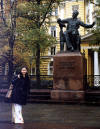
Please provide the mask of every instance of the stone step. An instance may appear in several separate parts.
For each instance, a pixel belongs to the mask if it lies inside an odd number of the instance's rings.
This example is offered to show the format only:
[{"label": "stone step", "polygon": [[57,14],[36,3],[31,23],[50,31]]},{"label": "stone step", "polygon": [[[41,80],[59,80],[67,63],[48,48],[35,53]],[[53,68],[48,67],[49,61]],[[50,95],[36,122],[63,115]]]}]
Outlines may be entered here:
[{"label": "stone step", "polygon": [[[51,99],[51,90],[45,89],[31,89],[30,92],[30,94],[28,98],[28,102],[31,103],[35,103],[33,102],[38,103],[81,103],[92,104],[96,103],[94,104],[100,104],[100,91],[86,91],[86,95],[85,100],[84,102],[78,102],[77,100],[73,102],[71,101],[65,100],[61,100]],[[3,89],[0,89],[0,101],[3,100],[6,94],[7,90],[8,89],[3,87]]]},{"label": "stone step", "polygon": [[50,95],[30,95],[29,97],[29,101],[31,99],[35,99],[46,100],[50,99]]},{"label": "stone step", "polygon": [[51,90],[45,89],[31,89],[30,91],[29,100],[31,101],[35,99],[40,100],[46,100],[50,99],[51,94]]},{"label": "stone step", "polygon": [[50,93],[48,92],[32,92],[30,93],[31,97],[33,94],[33,96],[35,95],[39,96],[37,95],[50,95]]},{"label": "stone step", "polygon": [[86,92],[86,96],[85,94],[86,100],[86,101],[91,102],[100,102],[100,90],[89,90],[87,91]]},{"label": "stone step", "polygon": [[55,104],[84,104],[86,102],[82,101],[84,102],[80,101],[82,102],[76,101],[73,102],[73,101],[59,100],[54,100],[50,99],[46,100],[35,99],[31,99],[27,101],[29,102],[27,103],[42,103]]},{"label": "stone step", "polygon": [[49,89],[31,89],[30,92],[31,95],[49,95],[51,92],[51,90]]}]

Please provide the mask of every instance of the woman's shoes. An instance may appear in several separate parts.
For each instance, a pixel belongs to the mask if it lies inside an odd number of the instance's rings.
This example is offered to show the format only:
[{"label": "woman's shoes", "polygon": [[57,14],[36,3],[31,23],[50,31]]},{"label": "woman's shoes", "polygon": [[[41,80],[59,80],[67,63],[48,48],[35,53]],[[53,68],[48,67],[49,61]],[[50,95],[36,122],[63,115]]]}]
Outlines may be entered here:
[{"label": "woman's shoes", "polygon": [[19,122],[15,122],[13,119],[12,122],[11,120],[12,124],[24,124],[24,121]]}]

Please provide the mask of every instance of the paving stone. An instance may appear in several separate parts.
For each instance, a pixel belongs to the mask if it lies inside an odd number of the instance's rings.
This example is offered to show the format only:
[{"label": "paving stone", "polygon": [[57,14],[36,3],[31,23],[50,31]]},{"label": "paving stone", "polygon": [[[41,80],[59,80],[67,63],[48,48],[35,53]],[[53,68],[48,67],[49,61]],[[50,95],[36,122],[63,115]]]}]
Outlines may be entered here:
[{"label": "paving stone", "polygon": [[23,106],[23,115],[25,122],[25,124],[23,125],[19,124],[15,125],[11,123],[11,104],[1,103],[0,104],[0,129],[100,129],[100,107],[98,106],[77,105],[71,105],[47,104],[28,104],[25,106]]}]

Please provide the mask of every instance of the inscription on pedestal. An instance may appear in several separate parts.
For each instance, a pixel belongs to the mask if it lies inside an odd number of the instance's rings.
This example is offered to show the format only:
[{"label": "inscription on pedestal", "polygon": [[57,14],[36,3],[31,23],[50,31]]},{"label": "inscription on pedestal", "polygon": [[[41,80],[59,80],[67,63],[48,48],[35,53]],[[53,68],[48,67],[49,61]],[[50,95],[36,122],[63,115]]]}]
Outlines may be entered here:
[{"label": "inscription on pedestal", "polygon": [[67,70],[72,69],[74,70],[75,68],[75,61],[71,61],[69,62],[58,62],[60,63],[56,66],[60,69],[65,69],[63,70],[69,69]]}]

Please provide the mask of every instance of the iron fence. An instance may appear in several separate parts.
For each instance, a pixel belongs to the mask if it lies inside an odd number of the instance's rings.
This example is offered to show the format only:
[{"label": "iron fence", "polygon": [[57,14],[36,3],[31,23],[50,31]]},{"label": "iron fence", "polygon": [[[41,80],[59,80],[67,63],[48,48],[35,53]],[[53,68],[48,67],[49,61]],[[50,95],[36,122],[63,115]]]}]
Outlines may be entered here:
[{"label": "iron fence", "polygon": [[[40,75],[41,85],[41,87],[37,87],[36,82],[36,75],[30,75],[31,84],[31,88],[34,89],[38,88],[43,89],[52,89],[53,87],[53,75]],[[100,89],[100,75],[86,75],[88,76],[84,76],[84,84],[86,87],[86,89]],[[8,80],[8,76],[4,75],[0,75],[0,89],[6,89],[8,86],[9,85]]]},{"label": "iron fence", "polygon": [[85,76],[86,81],[87,79],[87,84],[86,85],[87,89],[100,89],[100,75],[87,75],[89,76]]},{"label": "iron fence", "polygon": [[41,85],[40,87],[37,87],[36,79],[36,75],[30,75],[31,84],[31,88],[34,89],[38,89],[36,88],[43,89],[52,89],[53,87],[53,75],[40,75]]}]

